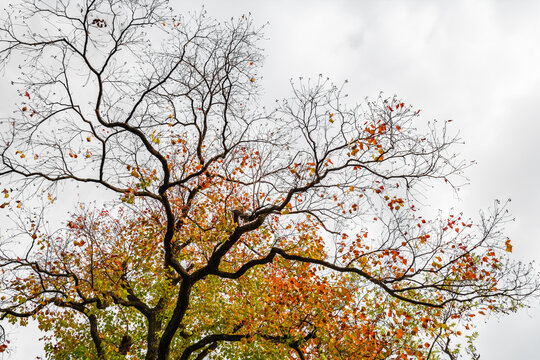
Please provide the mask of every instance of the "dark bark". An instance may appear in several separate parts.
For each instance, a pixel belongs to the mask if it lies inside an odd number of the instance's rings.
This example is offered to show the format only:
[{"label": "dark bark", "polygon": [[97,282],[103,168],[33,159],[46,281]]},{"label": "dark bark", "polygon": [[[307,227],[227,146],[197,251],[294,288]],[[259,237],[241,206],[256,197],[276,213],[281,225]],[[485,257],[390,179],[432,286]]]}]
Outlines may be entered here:
[{"label": "dark bark", "polygon": [[89,320],[90,324],[90,332],[96,351],[99,360],[100,359],[104,359],[104,353],[98,327],[96,315],[92,314],[87,316]]},{"label": "dark bark", "polygon": [[217,348],[218,344],[217,342],[212,344],[211,344],[205,348],[199,353],[195,359],[196,360],[203,360],[208,354],[208,353]]},{"label": "dark bark", "polygon": [[189,278],[184,278],[181,283],[175,308],[172,316],[167,325],[159,342],[157,360],[169,360],[170,346],[175,334],[178,329],[187,310],[189,305],[191,291],[193,284],[192,280]]},{"label": "dark bark", "polygon": [[187,347],[182,354],[179,360],[188,360],[191,355],[195,352],[204,347],[208,345],[213,346],[220,341],[239,341],[249,336],[250,335],[236,334],[214,334],[205,337],[197,342]]},{"label": "dark bark", "polygon": [[118,348],[118,351],[120,355],[127,355],[127,354],[133,343],[133,341],[131,337],[127,334],[124,334],[121,340],[120,344]]},{"label": "dark bark", "polygon": [[154,360],[158,359],[158,355],[159,339],[158,334],[160,330],[161,324],[157,317],[157,311],[153,310],[147,317],[148,324],[147,335],[147,351],[146,355],[145,360]]}]

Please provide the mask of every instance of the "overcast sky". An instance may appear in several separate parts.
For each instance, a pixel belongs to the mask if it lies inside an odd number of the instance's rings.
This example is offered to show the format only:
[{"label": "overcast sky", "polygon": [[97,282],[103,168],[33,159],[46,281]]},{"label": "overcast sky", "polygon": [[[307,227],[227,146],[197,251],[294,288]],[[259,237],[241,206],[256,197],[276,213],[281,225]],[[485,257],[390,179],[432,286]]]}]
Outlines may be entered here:
[{"label": "overcast sky", "polygon": [[[381,90],[389,96],[396,94],[422,111],[425,119],[453,120],[451,129],[460,133],[466,144],[457,149],[462,157],[479,162],[466,173],[472,182],[462,190],[460,200],[438,195],[433,207],[447,209],[452,205],[466,211],[467,215],[475,216],[479,209],[489,207],[495,198],[512,198],[511,209],[517,220],[507,226],[507,232],[514,245],[514,257],[528,262],[540,257],[540,223],[539,219],[540,189],[537,185],[540,173],[539,109],[540,101],[540,1],[453,0],[449,1],[371,1],[365,0],[253,1],[209,1],[171,0],[172,5],[181,10],[200,10],[203,3],[210,16],[223,19],[249,12],[257,24],[270,23],[265,32],[269,39],[263,44],[267,56],[262,81],[269,99],[288,97],[290,77],[316,77],[321,73],[339,82],[349,79],[349,98],[362,101],[366,95],[375,99]],[[522,359],[539,359],[540,309],[536,308],[500,320],[492,319],[480,326],[479,349],[483,359],[493,360]],[[18,350],[12,358],[18,360],[34,359],[37,351],[23,344],[28,332],[19,331]],[[1,89],[9,89],[3,81]]]}]

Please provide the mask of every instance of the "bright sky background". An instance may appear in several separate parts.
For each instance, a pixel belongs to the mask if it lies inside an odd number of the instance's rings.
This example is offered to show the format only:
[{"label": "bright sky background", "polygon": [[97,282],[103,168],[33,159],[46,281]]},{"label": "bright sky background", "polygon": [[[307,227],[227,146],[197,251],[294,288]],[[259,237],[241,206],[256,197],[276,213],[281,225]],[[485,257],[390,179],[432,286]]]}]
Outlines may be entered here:
[{"label": "bright sky background", "polygon": [[[495,198],[512,198],[511,209],[517,220],[506,227],[514,245],[514,258],[528,261],[540,258],[540,223],[539,219],[540,189],[537,185],[540,173],[539,109],[540,101],[540,1],[468,0],[399,1],[337,0],[208,1],[172,0],[171,4],[180,10],[199,11],[203,3],[210,16],[223,19],[250,13],[257,24],[270,23],[265,32],[269,40],[263,43],[267,57],[261,80],[269,99],[289,97],[289,79],[297,76],[316,77],[321,73],[339,82],[349,79],[349,97],[351,101],[362,101],[366,95],[375,99],[382,90],[388,97],[396,93],[406,102],[422,109],[424,119],[454,120],[450,129],[460,133],[466,144],[457,149],[461,156],[479,162],[466,173],[472,182],[461,191],[460,200],[453,199],[452,195],[430,194],[434,207],[447,209],[451,206],[465,210],[467,216],[476,216],[479,209],[489,207]],[[540,352],[540,308],[532,309],[499,320],[494,318],[480,325],[479,349],[483,359],[495,360],[520,359],[528,360],[537,359]],[[38,352],[32,332],[19,330],[18,350],[11,358],[17,360],[33,359]],[[0,109],[12,107],[2,98]],[[10,89],[4,80],[0,85],[3,92]]]}]

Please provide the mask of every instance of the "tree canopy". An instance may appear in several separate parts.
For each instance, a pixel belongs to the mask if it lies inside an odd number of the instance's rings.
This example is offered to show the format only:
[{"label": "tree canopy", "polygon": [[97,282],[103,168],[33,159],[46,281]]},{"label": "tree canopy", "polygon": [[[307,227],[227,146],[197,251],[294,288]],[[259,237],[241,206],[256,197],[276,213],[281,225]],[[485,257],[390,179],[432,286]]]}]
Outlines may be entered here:
[{"label": "tree canopy", "polygon": [[[20,75],[12,84],[20,96],[18,110],[2,122],[0,179],[4,197],[1,211],[10,213],[17,226],[2,230],[0,318],[25,325],[30,317],[37,320],[43,335],[48,359],[455,359],[462,353],[476,358],[472,323],[474,316],[514,311],[538,290],[538,277],[530,265],[509,262],[512,245],[503,232],[508,216],[506,205],[498,203],[476,222],[460,213],[428,215],[416,200],[426,183],[439,182],[455,190],[468,163],[453,154],[458,139],[449,134],[447,122],[423,122],[418,111],[397,97],[382,98],[352,105],[340,87],[323,77],[292,82],[292,94],[269,109],[262,106],[259,72],[264,57],[258,44],[263,34],[248,15],[220,23],[205,14],[177,15],[165,0],[31,0],[9,7],[0,26],[0,58],[2,65],[19,64]],[[74,183],[104,199],[99,205],[63,199],[72,205],[71,218],[48,222],[58,201],[69,196],[61,187]]]}]

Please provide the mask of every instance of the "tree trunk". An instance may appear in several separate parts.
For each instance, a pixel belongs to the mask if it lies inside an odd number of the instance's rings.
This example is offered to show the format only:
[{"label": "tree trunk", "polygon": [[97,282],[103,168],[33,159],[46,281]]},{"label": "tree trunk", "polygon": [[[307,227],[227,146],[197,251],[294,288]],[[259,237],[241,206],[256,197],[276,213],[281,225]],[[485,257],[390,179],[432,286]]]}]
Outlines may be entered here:
[{"label": "tree trunk", "polygon": [[181,284],[175,309],[171,318],[164,331],[159,343],[158,360],[169,360],[170,346],[175,334],[178,329],[187,310],[189,302],[190,293],[193,285],[190,279],[184,279]]},{"label": "tree trunk", "polygon": [[145,360],[158,360],[158,353],[159,341],[158,334],[161,326],[160,321],[157,320],[157,311],[153,311],[151,315],[147,317],[148,321],[147,342],[147,352]]}]

